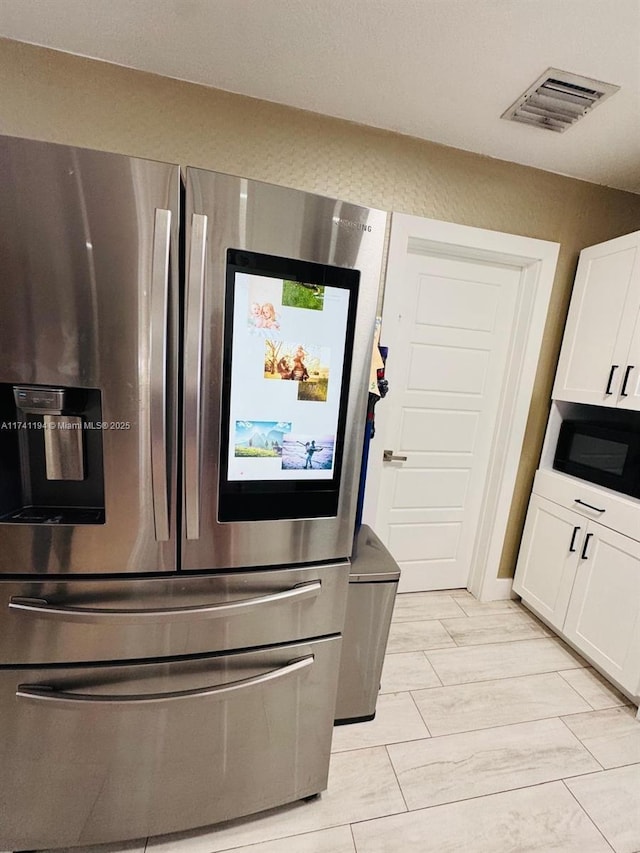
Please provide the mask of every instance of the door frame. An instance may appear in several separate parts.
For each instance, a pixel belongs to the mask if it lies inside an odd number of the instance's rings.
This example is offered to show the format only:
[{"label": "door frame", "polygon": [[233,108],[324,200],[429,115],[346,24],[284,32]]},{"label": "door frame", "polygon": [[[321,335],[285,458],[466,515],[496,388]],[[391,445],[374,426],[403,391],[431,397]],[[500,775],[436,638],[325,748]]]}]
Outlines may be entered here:
[{"label": "door frame", "polygon": [[[559,243],[392,212],[384,295],[392,288],[402,288],[404,280],[404,260],[408,251],[462,260],[478,261],[514,267],[520,271],[516,309],[497,417],[491,443],[491,454],[467,587],[479,600],[493,600],[511,597],[512,578],[501,578],[497,576],[516,479],[560,245]],[[364,509],[364,520],[375,528],[377,501],[382,471],[382,453],[370,454]],[[392,334],[385,333],[392,321],[384,312],[389,310],[387,301],[383,310],[381,342],[390,346],[390,358],[394,358]],[[383,401],[377,409],[378,435],[382,437],[386,425],[385,408],[389,403]]]}]

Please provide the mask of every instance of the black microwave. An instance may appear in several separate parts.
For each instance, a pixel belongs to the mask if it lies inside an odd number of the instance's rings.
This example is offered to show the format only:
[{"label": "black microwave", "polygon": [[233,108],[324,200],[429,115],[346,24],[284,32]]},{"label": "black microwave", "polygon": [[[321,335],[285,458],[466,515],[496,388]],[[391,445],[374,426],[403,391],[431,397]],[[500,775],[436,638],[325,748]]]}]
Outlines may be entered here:
[{"label": "black microwave", "polygon": [[561,425],[553,466],[557,470],[632,496],[640,497],[640,431],[614,425],[588,421],[564,420]]}]

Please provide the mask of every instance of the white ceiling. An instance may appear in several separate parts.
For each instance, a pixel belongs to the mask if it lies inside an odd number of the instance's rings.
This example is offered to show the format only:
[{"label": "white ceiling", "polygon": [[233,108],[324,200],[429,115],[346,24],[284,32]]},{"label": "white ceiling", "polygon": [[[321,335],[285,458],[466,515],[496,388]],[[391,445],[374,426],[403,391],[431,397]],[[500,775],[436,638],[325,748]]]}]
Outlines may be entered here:
[{"label": "white ceiling", "polygon": [[[494,157],[640,193],[640,0],[0,0],[0,35],[399,132]],[[565,133],[559,134],[501,120],[499,115],[550,66],[621,86],[620,91]]]}]

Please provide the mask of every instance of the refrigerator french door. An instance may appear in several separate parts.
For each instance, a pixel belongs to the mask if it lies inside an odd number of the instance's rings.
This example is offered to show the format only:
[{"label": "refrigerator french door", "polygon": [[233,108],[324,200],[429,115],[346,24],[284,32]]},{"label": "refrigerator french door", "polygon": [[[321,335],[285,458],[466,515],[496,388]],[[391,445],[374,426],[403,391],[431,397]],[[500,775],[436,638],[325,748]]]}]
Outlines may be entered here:
[{"label": "refrigerator french door", "polygon": [[4,771],[0,784],[0,849],[28,849],[104,842],[187,829],[244,815],[317,793],[326,787],[367,391],[368,371],[386,215],[356,205],[216,173],[177,166],[25,140],[0,138],[0,265],[0,591],[0,758]]}]

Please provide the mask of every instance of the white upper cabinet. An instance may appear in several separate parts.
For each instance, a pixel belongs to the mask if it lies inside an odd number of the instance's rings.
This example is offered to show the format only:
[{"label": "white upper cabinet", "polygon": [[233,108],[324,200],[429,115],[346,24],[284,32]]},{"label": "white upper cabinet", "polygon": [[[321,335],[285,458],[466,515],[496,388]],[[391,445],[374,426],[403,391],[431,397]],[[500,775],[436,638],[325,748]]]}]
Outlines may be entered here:
[{"label": "white upper cabinet", "polygon": [[640,410],[640,231],[586,249],[581,251],[553,394],[555,399],[612,407],[616,406]]}]

